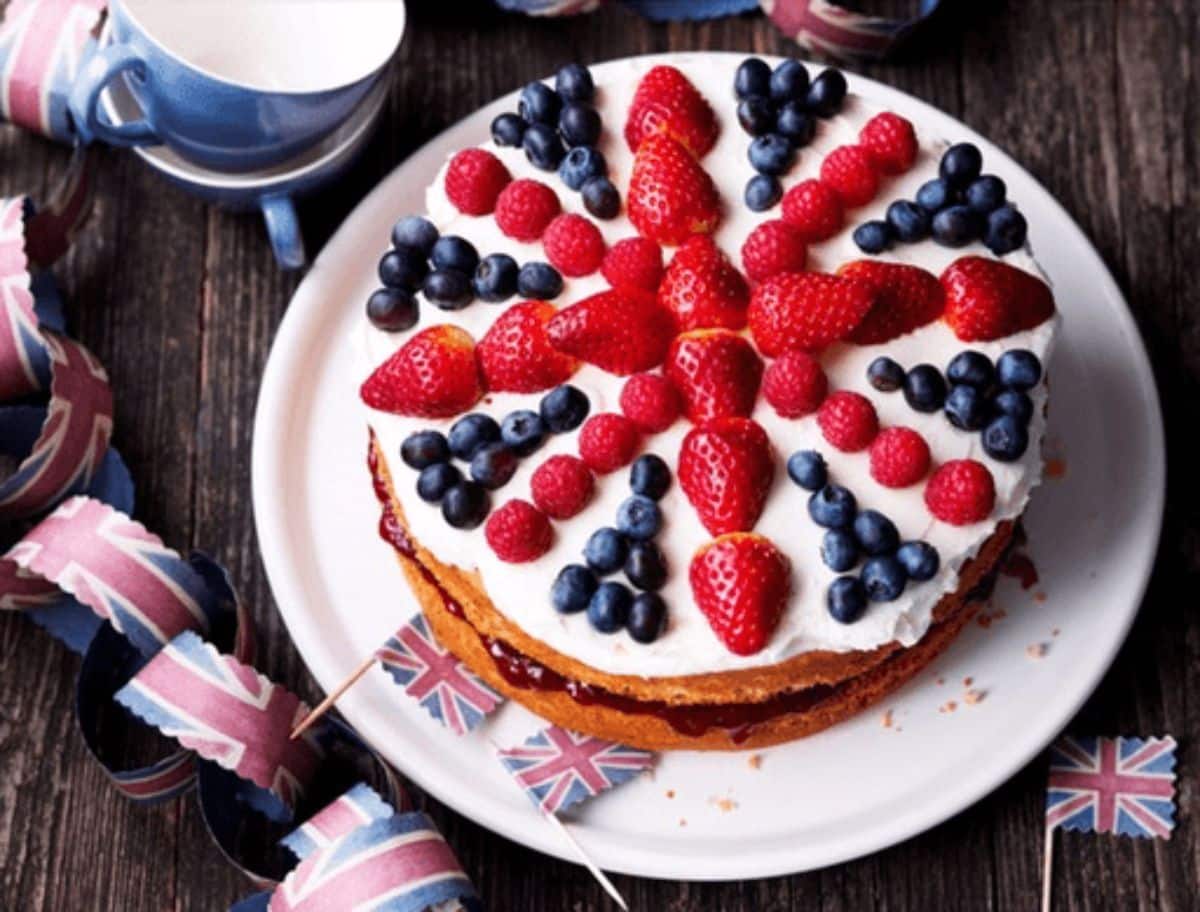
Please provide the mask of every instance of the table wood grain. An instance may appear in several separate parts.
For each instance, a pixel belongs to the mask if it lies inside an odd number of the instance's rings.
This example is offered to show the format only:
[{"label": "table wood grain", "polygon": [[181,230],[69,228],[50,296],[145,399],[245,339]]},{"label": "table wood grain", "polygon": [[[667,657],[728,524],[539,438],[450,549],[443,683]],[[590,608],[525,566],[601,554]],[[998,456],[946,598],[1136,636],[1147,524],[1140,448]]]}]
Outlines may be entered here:
[{"label": "table wood grain", "polygon": [[[1054,891],[1057,910],[1195,910],[1200,902],[1200,831],[1194,821],[1200,702],[1200,628],[1195,605],[1200,572],[1200,436],[1196,432],[1200,391],[1200,130],[1200,5],[1191,0],[1058,0],[961,4],[960,20],[922,42],[907,61],[860,68],[946,110],[1009,150],[1045,184],[1091,236],[1127,296],[1151,354],[1165,407],[1171,471],[1166,525],[1153,582],[1127,645],[1073,727],[1086,733],[1174,734],[1180,741],[1179,825],[1171,842],[1060,835]],[[98,203],[90,229],[56,270],[69,304],[70,329],[107,364],[117,398],[115,441],[134,473],[140,518],[178,549],[206,548],[228,566],[259,623],[262,670],[313,699],[319,695],[280,623],[259,559],[251,512],[249,466],[255,400],[270,342],[299,278],[276,270],[258,217],[220,212],[169,187],[131,155],[109,150],[100,158]],[[8,910],[221,910],[250,888],[209,842],[191,797],[154,809],[138,808],[117,794],[88,756],[73,723],[73,681],[79,662],[30,623],[10,614],[0,623],[0,908]],[[302,205],[304,228],[314,252],[373,185],[420,145],[483,103],[570,60],[596,61],[643,52],[708,49],[787,54],[792,47],[759,15],[692,24],[652,25],[615,4],[578,20],[531,20],[499,14],[483,3],[417,2],[392,81],[385,122],[353,176]],[[860,860],[804,875],[744,883],[700,884],[613,878],[636,910],[1008,910],[1036,908],[1045,767],[1036,761],[980,803],[920,837]],[[608,909],[607,900],[582,870],[521,848],[423,798],[492,909],[519,912]],[[0,128],[0,195],[25,192],[45,199],[68,160],[66,150],[8,127]]]}]

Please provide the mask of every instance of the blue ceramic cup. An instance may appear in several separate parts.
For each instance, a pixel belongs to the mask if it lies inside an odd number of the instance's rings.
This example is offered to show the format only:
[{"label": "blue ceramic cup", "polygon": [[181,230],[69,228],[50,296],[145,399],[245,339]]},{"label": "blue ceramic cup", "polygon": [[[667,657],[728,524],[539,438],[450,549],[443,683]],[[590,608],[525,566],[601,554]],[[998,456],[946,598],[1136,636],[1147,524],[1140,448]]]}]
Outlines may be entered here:
[{"label": "blue ceramic cup", "polygon": [[[166,145],[191,162],[216,171],[239,172],[268,168],[295,157],[326,137],[350,116],[377,81],[403,36],[406,16],[402,0],[115,0],[110,4],[109,43],[87,61],[72,90],[70,108],[84,142],[98,140],[117,146]],[[121,77],[141,108],[142,118],[116,124],[105,118],[99,98],[107,85]]]}]

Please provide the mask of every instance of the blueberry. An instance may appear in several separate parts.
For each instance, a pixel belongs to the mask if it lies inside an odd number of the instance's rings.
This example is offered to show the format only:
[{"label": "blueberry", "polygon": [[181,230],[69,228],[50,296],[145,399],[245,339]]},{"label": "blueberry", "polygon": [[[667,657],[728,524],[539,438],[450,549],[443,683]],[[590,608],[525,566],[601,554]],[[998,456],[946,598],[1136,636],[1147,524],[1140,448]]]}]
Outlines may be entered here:
[{"label": "blueberry", "polygon": [[419,314],[418,302],[409,291],[398,288],[379,288],[368,298],[366,310],[369,321],[376,328],[386,332],[399,332],[409,329],[417,323]]},{"label": "blueberry", "polygon": [[451,235],[442,237],[434,244],[430,257],[435,269],[451,269],[467,275],[473,274],[480,261],[479,255],[475,247],[468,241],[463,238]]},{"label": "blueberry", "polygon": [[987,424],[981,435],[981,441],[984,451],[995,460],[1003,462],[1012,462],[1020,458],[1027,449],[1029,441],[1027,427],[1011,415],[1001,415]]},{"label": "blueberry", "polygon": [[394,249],[383,255],[378,265],[378,274],[381,281],[386,287],[407,289],[411,291],[419,288],[428,271],[426,256],[412,248],[403,246]]},{"label": "blueberry", "polygon": [[939,178],[923,183],[915,195],[916,204],[931,214],[935,213],[954,203],[957,198],[956,193],[949,183]]},{"label": "blueberry", "polygon": [[809,513],[814,522],[825,528],[846,529],[851,527],[857,510],[856,498],[847,488],[834,484],[827,484],[811,496],[808,502]]},{"label": "blueberry", "polygon": [[506,254],[491,254],[484,258],[476,269],[473,284],[475,295],[483,301],[493,303],[505,301],[510,298],[517,292],[518,282],[518,266],[515,260]]},{"label": "blueberry", "polygon": [[559,177],[568,188],[579,191],[591,178],[605,176],[607,169],[606,161],[600,151],[589,145],[577,145],[567,153],[559,167]]},{"label": "blueberry", "polygon": [[439,503],[450,489],[462,481],[462,475],[458,468],[448,463],[443,462],[431,465],[421,470],[416,483],[416,488],[419,498],[431,503]]},{"label": "blueberry", "polygon": [[946,368],[946,378],[951,384],[971,386],[984,391],[988,390],[995,382],[995,368],[990,358],[983,353],[973,350],[964,350],[953,357]]},{"label": "blueberry", "polygon": [[985,230],[984,241],[991,252],[998,256],[1002,256],[1020,248],[1025,242],[1027,234],[1027,223],[1023,215],[1011,205],[1007,204],[999,207],[988,216]]},{"label": "blueberry", "polygon": [[992,402],[993,414],[998,415],[1007,415],[1011,416],[1021,423],[1027,425],[1031,420],[1034,409],[1032,401],[1026,393],[1016,390],[1002,389],[995,396]]},{"label": "blueberry", "polygon": [[873,360],[867,368],[867,380],[873,388],[882,392],[892,392],[901,388],[905,380],[905,372],[902,366],[890,357],[880,356]]},{"label": "blueberry", "polygon": [[919,364],[906,373],[903,391],[906,402],[916,411],[930,413],[938,411],[944,404],[946,393],[946,384],[942,374],[937,368],[929,364]]},{"label": "blueberry", "polygon": [[423,284],[423,291],[427,299],[440,309],[447,310],[459,310],[471,303],[473,296],[473,289],[471,280],[467,274],[454,269],[438,269],[428,275]]},{"label": "blueberry", "polygon": [[632,593],[626,586],[618,582],[610,581],[599,585],[588,604],[587,617],[593,628],[599,632],[609,634],[617,632],[625,625],[632,602]]},{"label": "blueberry", "polygon": [[660,499],[670,487],[672,477],[670,469],[662,458],[654,454],[644,454],[634,461],[630,470],[630,488],[636,494],[656,500]]},{"label": "blueberry", "polygon": [[535,261],[521,265],[517,278],[517,289],[519,294],[526,299],[549,301],[561,294],[563,289],[563,280],[561,274],[547,263]]},{"label": "blueberry", "polygon": [[794,483],[803,489],[816,492],[824,488],[827,478],[827,470],[825,461],[819,452],[812,450],[803,450],[794,452],[789,458],[787,464],[787,471],[789,476]]},{"label": "blueberry", "polygon": [[886,220],[896,238],[905,243],[914,243],[922,240],[928,236],[930,231],[930,216],[924,209],[912,201],[898,200],[890,204],[886,212]]},{"label": "blueberry", "polygon": [[585,610],[598,585],[598,581],[590,569],[580,564],[571,564],[562,568],[554,580],[551,590],[551,602],[557,612],[565,614],[576,613]]},{"label": "blueberry", "polygon": [[610,527],[602,527],[591,534],[585,545],[583,554],[588,566],[601,575],[605,575],[615,572],[624,565],[628,552],[628,545],[624,537],[617,530]]},{"label": "blueberry", "polygon": [[517,147],[521,145],[527,124],[521,117],[512,113],[502,113],[493,120],[491,126],[491,133],[493,140],[498,146],[507,147]]},{"label": "blueberry", "polygon": [[823,536],[821,548],[822,561],[833,571],[841,573],[849,570],[857,564],[859,557],[859,550],[855,536],[848,531],[841,529],[830,529]]},{"label": "blueberry", "polygon": [[748,208],[754,212],[761,212],[771,209],[780,201],[783,193],[782,185],[775,176],[757,174],[747,182],[744,193],[744,200]]},{"label": "blueberry", "polygon": [[539,407],[540,416],[549,430],[554,433],[562,433],[573,430],[582,424],[588,413],[590,406],[587,396],[576,387],[564,384],[547,393],[540,402]]},{"label": "blueberry", "polygon": [[979,177],[982,165],[982,156],[980,150],[972,143],[960,143],[951,146],[944,154],[939,165],[939,176],[954,188],[964,188]]},{"label": "blueberry", "polygon": [[904,567],[896,557],[888,555],[874,557],[867,561],[861,573],[862,582],[869,600],[877,602],[892,601],[901,595],[907,582],[907,575]]},{"label": "blueberry", "polygon": [[529,124],[521,143],[527,159],[534,167],[544,171],[554,171],[559,165],[566,152],[562,141],[554,128],[541,123]]},{"label": "blueberry", "polygon": [[501,423],[501,440],[519,457],[528,456],[540,448],[545,441],[547,430],[539,414],[529,409],[520,409],[507,414]]},{"label": "blueberry", "polygon": [[629,539],[645,540],[653,538],[661,528],[662,520],[661,512],[656,502],[650,498],[635,494],[622,502],[617,510],[616,521],[617,529]]},{"label": "blueberry", "polygon": [[490,508],[490,496],[484,488],[471,481],[462,481],[450,488],[442,499],[442,513],[446,522],[454,528],[469,529],[477,527],[486,517]]},{"label": "blueberry", "polygon": [[538,80],[527,84],[520,93],[518,105],[518,112],[523,119],[531,124],[555,125],[562,105],[562,99],[553,89]]},{"label": "blueberry", "polygon": [[478,450],[470,460],[470,474],[473,481],[490,490],[498,489],[507,483],[515,473],[518,466],[518,455],[503,442],[494,442],[485,445]]},{"label": "blueberry", "polygon": [[597,218],[607,220],[614,218],[620,213],[621,201],[619,192],[613,183],[606,177],[594,177],[583,186],[581,193],[584,204],[588,212]]},{"label": "blueberry", "polygon": [[854,231],[852,236],[855,243],[864,253],[873,254],[879,253],[891,246],[893,239],[893,233],[891,227],[885,220],[872,220],[859,225]]},{"label": "blueberry", "polygon": [[559,69],[555,78],[555,90],[564,100],[572,102],[588,102],[593,99],[595,92],[594,81],[588,68],[578,63],[570,63]]},{"label": "blueberry", "polygon": [[798,148],[808,145],[814,138],[816,130],[816,123],[814,119],[807,111],[802,102],[792,101],[785,104],[780,108],[776,118],[775,128],[777,132],[788,138],[794,147]]},{"label": "blueberry", "polygon": [[770,66],[764,61],[758,58],[751,57],[746,59],[739,65],[734,78],[734,93],[737,98],[742,99],[752,96],[764,96],[769,95],[772,75]]},{"label": "blueberry", "polygon": [[771,99],[780,104],[788,101],[804,99],[809,89],[810,79],[807,69],[801,62],[795,59],[785,59],[772,71],[769,81],[769,91]]},{"label": "blueberry", "polygon": [[932,221],[932,236],[940,244],[950,247],[962,247],[980,238],[982,231],[982,216],[965,206],[956,204],[948,207],[935,214]]},{"label": "blueberry", "polygon": [[428,256],[439,236],[437,228],[428,220],[419,216],[410,216],[400,219],[393,228],[392,241],[395,247],[408,247]]},{"label": "blueberry", "polygon": [[653,592],[643,592],[634,597],[629,609],[626,628],[632,638],[639,643],[650,643],[657,639],[665,629],[666,613],[666,604],[658,594]]},{"label": "blueberry", "polygon": [[558,127],[561,137],[568,146],[592,146],[598,142],[601,132],[601,118],[596,109],[589,104],[573,103],[565,106],[559,116]]},{"label": "blueberry", "polygon": [[482,413],[471,413],[457,420],[449,429],[448,442],[451,453],[461,460],[470,461],[478,450],[486,445],[500,440],[500,427],[492,417]]},{"label": "blueberry", "polygon": [[1034,353],[1024,349],[1013,349],[1002,354],[996,363],[998,382],[1005,388],[1022,391],[1030,389],[1037,385],[1042,375],[1042,365]]},{"label": "blueberry", "polygon": [[1005,202],[1006,194],[1006,186],[1003,180],[994,175],[984,175],[970,183],[966,188],[963,195],[964,201],[971,209],[985,215],[995,210]]},{"label": "blueberry", "polygon": [[843,576],[836,579],[830,586],[827,593],[827,611],[837,621],[844,624],[854,623],[863,615],[867,606],[867,596],[864,586],[858,578],[850,576]]},{"label": "blueberry", "polygon": [[939,556],[937,551],[934,547],[923,541],[912,541],[902,544],[896,553],[896,557],[911,580],[919,582],[927,581],[935,576],[939,568]]},{"label": "blueberry", "polygon": [[824,118],[832,117],[840,110],[847,91],[847,85],[844,75],[838,70],[830,68],[823,71],[814,79],[808,89],[805,101],[808,109],[818,116]]},{"label": "blueberry", "polygon": [[665,559],[659,547],[652,541],[634,541],[629,544],[629,552],[624,565],[625,573],[631,583],[638,589],[651,591],[660,589],[667,579],[667,567]]},{"label": "blueberry", "polygon": [[745,132],[753,136],[760,136],[772,130],[776,122],[775,108],[768,99],[758,96],[752,96],[738,102],[736,111],[739,124]]},{"label": "blueberry", "polygon": [[951,387],[945,399],[944,410],[946,417],[952,425],[963,430],[975,431],[980,429],[988,422],[989,410],[986,393],[975,387],[964,385],[956,385]]},{"label": "blueberry", "polygon": [[411,468],[420,470],[435,464],[448,462],[451,454],[449,445],[444,435],[434,430],[417,431],[405,438],[401,445],[400,452],[402,461]]},{"label": "blueberry", "polygon": [[757,137],[749,144],[748,156],[751,164],[759,173],[776,176],[786,173],[792,166],[795,154],[791,143],[781,135],[772,133]]},{"label": "blueberry", "polygon": [[899,533],[894,523],[883,514],[875,510],[862,510],[855,518],[853,525],[854,533],[861,549],[866,555],[877,556],[893,553],[899,545]]}]

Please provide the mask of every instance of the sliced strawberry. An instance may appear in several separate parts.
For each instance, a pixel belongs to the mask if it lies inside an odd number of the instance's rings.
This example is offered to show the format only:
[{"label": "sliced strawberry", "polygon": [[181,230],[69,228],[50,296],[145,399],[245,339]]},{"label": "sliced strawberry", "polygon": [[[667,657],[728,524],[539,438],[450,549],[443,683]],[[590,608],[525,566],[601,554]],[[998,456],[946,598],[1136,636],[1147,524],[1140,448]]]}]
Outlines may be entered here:
[{"label": "sliced strawberry", "polygon": [[755,343],[766,356],[773,357],[792,349],[816,351],[848,336],[864,319],[875,300],[870,288],[855,280],[826,274],[811,273],[782,273],[772,277],[755,288],[748,311],[748,324]]},{"label": "sliced strawberry", "polygon": [[871,260],[859,260],[844,265],[837,270],[838,275],[858,280],[871,288],[875,296],[874,303],[864,320],[849,334],[849,341],[862,345],[881,344],[917,329],[940,318],[945,310],[945,294],[937,277],[925,270],[915,266]]},{"label": "sliced strawberry", "polygon": [[679,331],[720,327],[734,330],[744,328],[750,292],[747,283],[737,269],[708,236],[698,235],[691,238],[679,248],[669,264],[658,291],[658,302],[673,314]]},{"label": "sliced strawberry", "polygon": [[751,344],[741,335],[725,329],[706,329],[684,333],[675,339],[668,352],[664,371],[683,398],[685,414],[693,422],[699,424],[719,418],[734,416],[748,417],[753,410],[763,372],[763,363]]},{"label": "sliced strawberry", "polygon": [[670,314],[657,304],[653,295],[629,289],[600,292],[560,311],[548,322],[547,331],[550,342],[559,351],[621,376],[647,370],[662,362],[674,333],[674,322]]},{"label": "sliced strawberry", "polygon": [[641,235],[664,245],[677,246],[694,234],[710,234],[720,222],[720,205],[718,192],[711,178],[681,144],[664,135],[656,134],[646,139],[639,147],[634,161],[627,202],[627,211],[631,222]]},{"label": "sliced strawberry", "polygon": [[721,536],[697,550],[689,567],[689,580],[695,601],[714,632],[730,651],[738,655],[753,655],[765,647],[775,631],[791,592],[791,569],[787,558],[764,536],[751,533],[734,533]]},{"label": "sliced strawberry", "polygon": [[440,323],[417,333],[373,372],[361,386],[360,397],[371,408],[402,415],[429,418],[451,417],[467,410],[480,399],[484,391],[476,365],[474,341],[464,329]]},{"label": "sliced strawberry", "polygon": [[651,69],[640,81],[631,104],[624,131],[629,150],[636,153],[645,139],[655,135],[666,135],[677,141],[698,158],[704,156],[715,143],[719,128],[711,106],[681,71],[671,66],[661,65]]},{"label": "sliced strawberry", "polygon": [[713,535],[752,529],[763,509],[773,478],[774,466],[769,439],[761,427],[749,418],[731,417],[719,419],[692,429],[685,437],[681,445],[678,469],[679,482],[706,529]]},{"label": "sliced strawberry", "polygon": [[578,368],[578,361],[556,349],[551,343],[547,331],[547,325],[557,312],[553,305],[540,301],[527,301],[512,305],[494,322],[475,350],[481,374],[488,390],[527,393],[537,392],[557,386],[566,381]]},{"label": "sliced strawberry", "polygon": [[1056,312],[1053,297],[1048,285],[1036,276],[997,260],[976,256],[968,256],[958,259],[944,271],[940,279],[946,294],[945,319],[960,340],[967,341],[986,341],[998,339],[1036,326],[1049,319]]}]

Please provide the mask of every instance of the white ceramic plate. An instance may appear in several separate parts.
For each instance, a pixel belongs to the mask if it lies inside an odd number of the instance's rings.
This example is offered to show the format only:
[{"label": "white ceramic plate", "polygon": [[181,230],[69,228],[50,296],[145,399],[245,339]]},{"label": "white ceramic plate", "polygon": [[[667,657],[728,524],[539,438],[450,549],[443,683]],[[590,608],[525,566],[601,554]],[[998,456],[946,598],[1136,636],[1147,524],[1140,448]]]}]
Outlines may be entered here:
[{"label": "white ceramic plate", "polygon": [[[981,798],[1022,767],[1066,725],[1108,668],[1137,611],[1155,554],[1163,505],[1165,472],[1159,403],[1143,345],[1118,289],[1092,246],[1064,210],[1014,161],[962,124],[905,94],[863,78],[851,78],[851,90],[916,119],[941,135],[975,141],[1028,215],[1038,257],[1052,279],[1065,324],[1055,360],[1049,448],[1067,462],[1065,477],[1047,482],[1034,496],[1026,526],[1042,582],[1028,592],[1005,578],[994,601],[1008,615],[985,629],[974,624],[933,667],[877,709],[815,737],[762,752],[756,769],[745,754],[664,754],[656,772],[581,806],[570,818],[582,844],[604,868],[653,877],[708,880],[759,877],[817,868],[882,849],[937,824]],[[428,144],[385,179],[331,239],[291,302],[266,369],[256,422],[253,459],[254,504],[264,561],[283,616],[310,670],[329,691],[417,607],[388,548],[376,536],[378,512],[365,467],[367,414],[357,401],[362,369],[355,361],[352,335],[395,218],[423,210],[423,189],[452,150],[481,142],[495,113],[516,107],[512,96],[479,111]],[[479,823],[529,847],[560,856],[565,849],[493,758],[487,736],[513,744],[538,727],[533,715],[508,704],[479,732],[457,739],[435,724],[376,668],[338,704],[349,721],[396,766],[432,795]],[[987,694],[977,705],[965,704],[963,678]],[[1027,646],[1047,643],[1045,658],[1030,659]],[[891,728],[880,723],[885,708],[893,709]],[[957,711],[939,711],[951,699]]]}]

